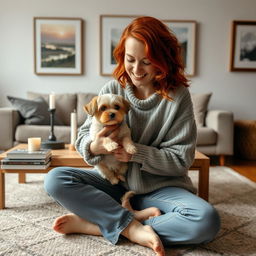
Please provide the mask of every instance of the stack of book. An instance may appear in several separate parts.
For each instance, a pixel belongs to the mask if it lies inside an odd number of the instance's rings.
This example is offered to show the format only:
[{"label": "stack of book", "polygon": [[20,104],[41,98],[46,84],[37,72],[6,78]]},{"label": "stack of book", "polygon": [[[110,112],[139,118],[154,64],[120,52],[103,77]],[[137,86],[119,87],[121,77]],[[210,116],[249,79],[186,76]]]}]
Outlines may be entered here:
[{"label": "stack of book", "polygon": [[26,149],[16,149],[9,152],[7,152],[6,158],[2,159],[1,162],[1,169],[46,169],[50,166],[51,162],[51,150],[49,149],[41,150],[30,152]]}]

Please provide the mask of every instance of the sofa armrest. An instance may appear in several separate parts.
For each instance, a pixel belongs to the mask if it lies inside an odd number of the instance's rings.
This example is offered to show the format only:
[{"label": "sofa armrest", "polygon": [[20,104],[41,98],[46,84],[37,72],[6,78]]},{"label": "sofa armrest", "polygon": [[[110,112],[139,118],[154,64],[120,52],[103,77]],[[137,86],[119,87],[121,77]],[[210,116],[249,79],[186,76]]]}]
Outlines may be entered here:
[{"label": "sofa armrest", "polygon": [[216,154],[219,155],[232,155],[233,153],[233,138],[234,128],[233,117],[233,113],[229,111],[219,110],[209,110],[206,115],[206,118],[205,123],[207,127],[211,128],[217,133],[217,137]]},{"label": "sofa armrest", "polygon": [[2,108],[0,108],[0,118],[1,122],[0,129],[0,148],[1,150],[5,150],[11,148],[13,145],[15,133],[16,128],[18,124],[22,121],[19,113],[18,110],[12,108],[6,107]]}]

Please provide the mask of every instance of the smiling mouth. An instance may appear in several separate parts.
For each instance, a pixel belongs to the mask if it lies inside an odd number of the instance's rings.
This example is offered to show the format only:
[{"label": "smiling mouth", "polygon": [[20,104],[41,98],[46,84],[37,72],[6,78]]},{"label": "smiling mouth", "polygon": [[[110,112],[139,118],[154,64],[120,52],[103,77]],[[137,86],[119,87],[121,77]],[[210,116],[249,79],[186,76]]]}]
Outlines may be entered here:
[{"label": "smiling mouth", "polygon": [[136,75],[133,73],[132,73],[135,79],[141,79],[145,77],[146,75],[146,73],[141,75]]}]

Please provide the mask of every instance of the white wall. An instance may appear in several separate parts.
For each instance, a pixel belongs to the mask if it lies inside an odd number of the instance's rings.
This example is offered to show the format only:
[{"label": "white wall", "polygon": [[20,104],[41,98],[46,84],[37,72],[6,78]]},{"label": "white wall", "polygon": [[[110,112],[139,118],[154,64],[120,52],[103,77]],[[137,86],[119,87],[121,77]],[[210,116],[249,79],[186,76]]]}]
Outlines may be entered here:
[{"label": "white wall", "polygon": [[[0,0],[0,107],[9,105],[6,99],[6,95],[26,97],[26,91],[47,92],[55,91],[56,93],[85,91],[98,92],[104,83],[111,78],[99,76],[99,14],[138,14],[154,16],[160,19],[187,19],[196,20],[199,24],[198,28],[197,69],[197,75],[192,78],[192,92],[214,92],[210,104],[210,109],[224,109],[233,111],[236,119],[256,119],[256,72],[228,72],[230,53],[230,33],[232,20],[256,20],[256,0],[140,0],[131,0],[127,1],[113,0],[46,0],[42,1],[36,0]],[[38,76],[33,73],[33,16],[68,17],[79,17],[85,20],[85,33],[84,48],[85,72],[83,76]]]}]

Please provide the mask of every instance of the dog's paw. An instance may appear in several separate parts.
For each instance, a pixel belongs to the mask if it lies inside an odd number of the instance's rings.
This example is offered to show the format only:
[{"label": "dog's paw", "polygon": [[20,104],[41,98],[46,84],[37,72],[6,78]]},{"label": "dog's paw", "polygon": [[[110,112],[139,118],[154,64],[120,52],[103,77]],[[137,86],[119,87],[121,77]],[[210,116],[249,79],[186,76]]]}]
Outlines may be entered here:
[{"label": "dog's paw", "polygon": [[125,151],[130,154],[135,154],[137,152],[137,148],[132,144],[127,144],[125,147]]},{"label": "dog's paw", "polygon": [[110,152],[118,148],[119,144],[118,146],[118,143],[117,143],[113,141],[114,142],[110,142],[104,145],[105,149]]}]

